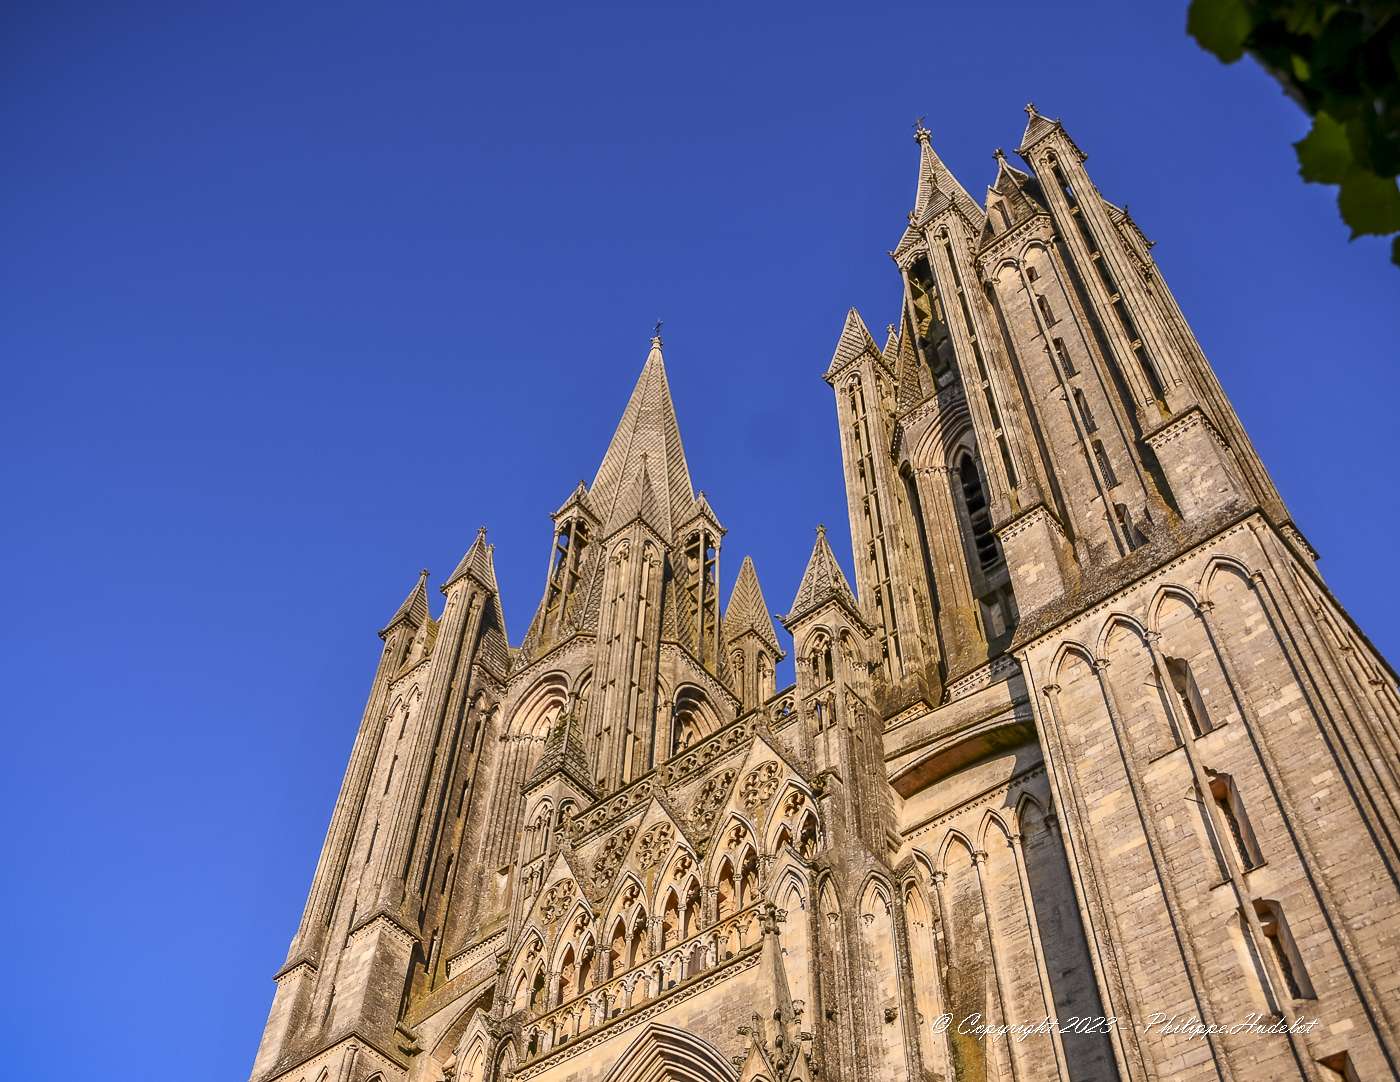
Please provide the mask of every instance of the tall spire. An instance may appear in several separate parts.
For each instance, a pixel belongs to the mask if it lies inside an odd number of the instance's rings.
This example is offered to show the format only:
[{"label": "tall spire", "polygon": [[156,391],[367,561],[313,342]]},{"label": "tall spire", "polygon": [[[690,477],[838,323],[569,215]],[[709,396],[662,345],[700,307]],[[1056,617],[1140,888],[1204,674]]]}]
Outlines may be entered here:
[{"label": "tall spire", "polygon": [[1028,102],[1024,108],[1028,118],[1027,126],[1022,138],[1019,149],[1022,153],[1033,143],[1058,125],[1058,120],[1045,117],[1039,113],[1033,102]]},{"label": "tall spire", "polygon": [[492,547],[486,543],[486,526],[479,526],[475,540],[464,555],[454,571],[442,587],[444,593],[456,582],[465,575],[472,574],[482,586],[491,591],[498,590],[491,552]]},{"label": "tall spire", "polygon": [[817,527],[817,538],[804,574],[789,612],[783,619],[788,626],[828,601],[835,601],[847,607],[852,614],[864,622],[850,587],[832,551],[823,524]]},{"label": "tall spire", "polygon": [[848,312],[833,355],[823,378],[829,382],[844,368],[868,352],[881,361],[885,362],[884,354],[880,350],[858,310],[852,307]]},{"label": "tall spire", "polygon": [[405,622],[416,628],[422,625],[429,617],[429,605],[426,585],[429,575],[428,569],[421,569],[416,583],[386,625],[379,633],[381,638],[387,638],[388,634],[401,622]]},{"label": "tall spire", "polygon": [[604,523],[614,520],[615,508],[642,469],[643,458],[667,532],[692,508],[694,495],[663,360],[659,325],[643,368],[588,493],[594,509]]},{"label": "tall spire", "polygon": [[915,139],[919,146],[920,156],[914,206],[910,220],[912,225],[943,209],[950,203],[974,223],[981,223],[981,209],[935,152],[931,143],[931,132],[923,125],[922,118],[915,127]]},{"label": "tall spire", "polygon": [[724,614],[723,623],[724,640],[728,643],[734,643],[743,633],[753,631],[780,660],[785,654],[780,646],[770,613],[763,596],[752,557],[745,556]]}]

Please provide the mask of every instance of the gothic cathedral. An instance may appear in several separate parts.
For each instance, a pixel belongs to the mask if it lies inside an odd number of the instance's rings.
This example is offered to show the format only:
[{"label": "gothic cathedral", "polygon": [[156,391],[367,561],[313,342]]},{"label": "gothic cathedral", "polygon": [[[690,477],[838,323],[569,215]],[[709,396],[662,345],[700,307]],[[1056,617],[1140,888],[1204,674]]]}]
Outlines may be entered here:
[{"label": "gothic cathedral", "polygon": [[[722,519],[692,484],[657,336],[597,472],[558,506],[543,597],[520,645],[511,645],[484,530],[440,588],[446,603],[435,618],[425,571],[380,633],[383,648],[304,912],[281,970],[252,1082],[1130,1082],[1400,1078],[1400,705],[1395,674],[1335,601],[1129,214],[1098,193],[1066,128],[1031,108],[1016,167],[1001,153],[981,206],[952,176],[919,126],[916,200],[893,256],[903,290],[883,347],[852,309],[823,376],[834,392],[856,580],[852,590],[821,527],[779,635],[750,559],[721,607]],[[797,683],[777,688],[776,665],[792,649]]]}]

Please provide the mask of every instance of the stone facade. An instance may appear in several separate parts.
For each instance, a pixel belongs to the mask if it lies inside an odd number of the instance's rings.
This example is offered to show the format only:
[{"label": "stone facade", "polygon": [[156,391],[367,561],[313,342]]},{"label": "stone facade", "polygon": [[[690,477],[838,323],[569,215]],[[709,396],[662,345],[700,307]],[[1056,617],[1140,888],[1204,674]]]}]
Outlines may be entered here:
[{"label": "stone facade", "polygon": [[[1065,128],[1031,109],[1016,168],[998,151],[995,178],[980,206],[948,171],[919,127],[916,203],[893,255],[903,285],[896,319],[882,348],[852,310],[824,377],[835,393],[857,581],[851,590],[820,528],[799,590],[782,622],[794,646],[796,685],[778,690],[773,673],[785,652],[748,559],[723,611],[718,591],[723,526],[704,494],[694,494],[657,337],[598,472],[559,506],[543,599],[519,647],[510,645],[484,530],[443,585],[444,611],[431,615],[426,571],[393,615],[302,920],[280,972],[253,1082],[737,1082],[949,1080],[1380,1079],[1400,1066],[1400,709],[1395,675],[1335,602],[1127,212],[1097,193]],[[1174,1031],[1164,1019],[1221,1027],[1207,1034]],[[1026,1033],[970,1032],[974,1019]],[[1280,1032],[1240,1031],[1251,1018]]]}]

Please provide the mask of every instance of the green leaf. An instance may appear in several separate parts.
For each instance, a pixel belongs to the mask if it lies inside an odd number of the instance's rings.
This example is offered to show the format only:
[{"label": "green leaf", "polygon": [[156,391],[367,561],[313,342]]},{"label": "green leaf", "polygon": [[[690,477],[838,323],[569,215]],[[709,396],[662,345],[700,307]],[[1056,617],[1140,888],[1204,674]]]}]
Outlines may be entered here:
[{"label": "green leaf", "polygon": [[1353,167],[1354,161],[1346,129],[1326,113],[1320,112],[1314,118],[1312,130],[1304,139],[1294,144],[1300,167],[1300,174],[1304,180],[1316,183],[1341,183]]},{"label": "green leaf", "polygon": [[1243,0],[1191,0],[1187,23],[1188,31],[1202,47],[1226,63],[1237,61],[1243,55],[1246,41],[1252,28],[1250,12]]},{"label": "green leaf", "polygon": [[1385,235],[1400,231],[1400,190],[1394,178],[1384,178],[1360,169],[1353,169],[1342,182],[1338,200],[1339,210],[1344,221],[1352,230],[1352,239],[1362,235]]}]

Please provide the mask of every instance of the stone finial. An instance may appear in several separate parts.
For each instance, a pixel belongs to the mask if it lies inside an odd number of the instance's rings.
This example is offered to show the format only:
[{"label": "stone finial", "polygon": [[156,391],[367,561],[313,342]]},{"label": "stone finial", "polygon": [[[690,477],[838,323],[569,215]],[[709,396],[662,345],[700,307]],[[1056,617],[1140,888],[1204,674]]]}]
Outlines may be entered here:
[{"label": "stone finial", "polygon": [[1030,118],[1038,115],[1033,102],[1027,102],[1024,108],[1024,110]]},{"label": "stone finial", "polygon": [[1006,156],[1003,148],[999,147],[994,149],[994,159],[1000,163],[1005,162]]},{"label": "stone finial", "polygon": [[914,137],[915,141],[921,144],[928,143],[931,137],[931,133],[925,124],[926,117],[921,116],[917,118],[914,127]]}]

